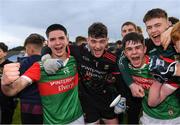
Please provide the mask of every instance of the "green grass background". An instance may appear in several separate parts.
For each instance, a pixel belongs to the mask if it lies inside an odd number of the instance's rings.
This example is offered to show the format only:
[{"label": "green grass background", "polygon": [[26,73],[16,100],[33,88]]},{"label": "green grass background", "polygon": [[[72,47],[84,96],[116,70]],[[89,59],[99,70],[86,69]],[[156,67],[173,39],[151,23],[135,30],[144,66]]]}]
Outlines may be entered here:
[{"label": "green grass background", "polygon": [[14,113],[13,118],[12,124],[21,124],[21,120],[20,107],[20,103],[18,99],[18,104]]}]

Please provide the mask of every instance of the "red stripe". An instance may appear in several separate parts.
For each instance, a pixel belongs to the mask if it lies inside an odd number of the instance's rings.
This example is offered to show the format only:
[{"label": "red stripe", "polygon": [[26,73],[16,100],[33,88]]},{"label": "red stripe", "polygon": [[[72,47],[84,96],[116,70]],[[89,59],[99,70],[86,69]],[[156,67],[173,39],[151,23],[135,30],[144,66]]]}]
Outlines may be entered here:
[{"label": "red stripe", "polygon": [[115,75],[120,74],[120,72],[113,72],[111,73]]},{"label": "red stripe", "polygon": [[116,57],[115,56],[111,54],[106,52],[103,56],[113,61],[114,63],[116,61]]},{"label": "red stripe", "polygon": [[40,83],[38,85],[39,91],[41,96],[45,96],[57,94],[65,92],[72,89],[76,86],[77,86],[78,82],[78,73],[76,73],[76,75],[72,77],[69,77],[65,79],[56,80],[48,82]]},{"label": "red stripe", "polygon": [[180,86],[180,84],[179,86],[176,82],[168,81],[168,84],[176,88],[179,88]]},{"label": "red stripe", "polygon": [[161,58],[165,61],[171,63],[175,61],[176,60],[172,60],[172,59],[161,56],[159,57]]},{"label": "red stripe", "polygon": [[146,55],[145,58],[145,63],[148,64],[150,63],[150,57]]},{"label": "red stripe", "polygon": [[110,53],[108,52],[106,52],[107,55],[113,59],[116,60],[116,57]]}]

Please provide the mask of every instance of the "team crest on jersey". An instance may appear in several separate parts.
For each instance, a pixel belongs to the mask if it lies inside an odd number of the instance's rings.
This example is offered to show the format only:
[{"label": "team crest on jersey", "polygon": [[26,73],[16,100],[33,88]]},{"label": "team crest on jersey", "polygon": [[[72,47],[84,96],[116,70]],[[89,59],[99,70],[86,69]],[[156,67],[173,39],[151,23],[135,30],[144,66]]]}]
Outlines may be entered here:
[{"label": "team crest on jersey", "polygon": [[172,108],[170,108],[168,109],[168,113],[171,117],[174,113],[174,112]]},{"label": "team crest on jersey", "polygon": [[106,70],[110,69],[109,68],[109,65],[105,65],[104,68]]},{"label": "team crest on jersey", "polygon": [[66,75],[70,73],[70,71],[68,67],[65,67],[63,70],[63,71]]}]

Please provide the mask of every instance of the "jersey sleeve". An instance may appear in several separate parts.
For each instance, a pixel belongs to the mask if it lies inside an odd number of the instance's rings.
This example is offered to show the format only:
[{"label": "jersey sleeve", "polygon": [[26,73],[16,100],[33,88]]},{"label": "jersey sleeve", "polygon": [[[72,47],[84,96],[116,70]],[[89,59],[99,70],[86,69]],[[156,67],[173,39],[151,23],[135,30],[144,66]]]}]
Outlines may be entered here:
[{"label": "jersey sleeve", "polygon": [[33,64],[22,76],[28,77],[29,78],[33,81],[39,81],[40,79],[40,75],[41,77],[40,72],[40,64],[37,62]]}]

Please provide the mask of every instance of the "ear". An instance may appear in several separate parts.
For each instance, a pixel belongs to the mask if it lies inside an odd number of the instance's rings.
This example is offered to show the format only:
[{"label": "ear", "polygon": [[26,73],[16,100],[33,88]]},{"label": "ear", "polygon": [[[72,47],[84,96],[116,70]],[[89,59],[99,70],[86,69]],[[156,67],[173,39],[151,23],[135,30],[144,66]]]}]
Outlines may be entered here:
[{"label": "ear", "polygon": [[127,58],[125,50],[123,50],[122,52]]},{"label": "ear", "polygon": [[49,40],[47,40],[47,45],[49,48]]}]

